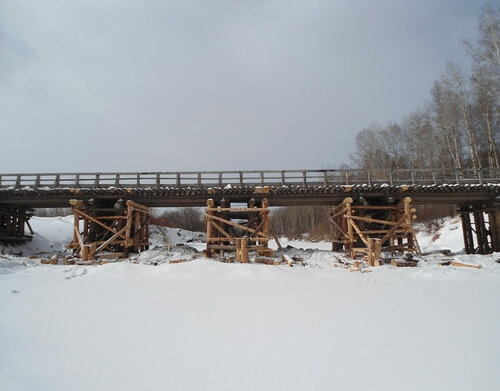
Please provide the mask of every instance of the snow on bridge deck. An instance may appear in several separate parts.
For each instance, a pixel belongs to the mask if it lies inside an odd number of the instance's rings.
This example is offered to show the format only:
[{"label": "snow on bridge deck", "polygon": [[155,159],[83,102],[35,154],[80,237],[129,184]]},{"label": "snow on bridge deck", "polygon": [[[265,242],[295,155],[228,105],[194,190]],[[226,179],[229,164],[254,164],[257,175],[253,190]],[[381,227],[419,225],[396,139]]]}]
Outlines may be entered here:
[{"label": "snow on bridge deck", "polygon": [[399,198],[409,196],[417,203],[440,203],[444,204],[491,201],[500,194],[500,170],[485,168],[478,170],[467,169],[369,170],[340,169],[336,170],[291,170],[235,171],[171,172],[63,173],[0,174],[0,204],[27,207],[66,207],[70,199],[108,198],[112,199],[125,198],[154,207],[177,206],[204,206],[208,197],[217,200],[224,198],[233,202],[246,202],[251,198],[268,198],[271,206],[328,204],[338,203],[346,197],[364,197],[372,198],[388,196]]}]

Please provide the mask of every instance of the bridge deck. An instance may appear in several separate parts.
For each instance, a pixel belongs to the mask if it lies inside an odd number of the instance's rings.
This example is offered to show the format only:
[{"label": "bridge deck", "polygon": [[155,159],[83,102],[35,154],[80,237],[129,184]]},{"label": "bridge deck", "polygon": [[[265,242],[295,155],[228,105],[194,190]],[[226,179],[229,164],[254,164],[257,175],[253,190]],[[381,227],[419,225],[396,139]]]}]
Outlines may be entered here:
[{"label": "bridge deck", "polygon": [[247,202],[250,198],[261,199],[265,197],[269,199],[270,206],[309,205],[331,205],[339,203],[346,197],[352,197],[356,199],[360,196],[367,198],[390,196],[396,199],[408,196],[412,198],[414,203],[429,204],[456,204],[480,201],[493,201],[500,193],[500,184],[489,184],[487,185],[453,185],[449,186],[437,185],[424,186],[420,185],[400,186],[361,185],[345,186],[291,186],[270,187],[268,193],[263,193],[261,189],[253,187],[209,188],[116,188],[28,189],[6,189],[0,190],[0,204],[30,208],[47,207],[68,207],[70,199],[107,198],[111,199],[126,198],[153,207],[184,206],[204,206],[209,198],[219,201],[223,198],[232,202]]},{"label": "bridge deck", "polygon": [[[116,199],[127,198],[151,207],[182,206],[204,206],[208,198],[213,198],[217,201],[223,198],[232,202],[246,202],[250,198],[268,198],[271,206],[336,204],[346,197],[372,197],[391,196],[395,198],[410,196],[417,203],[428,203],[454,204],[478,201],[489,201],[500,195],[500,169],[473,170],[469,169],[403,170],[350,170],[289,170],[177,172],[104,173],[0,174],[0,204],[31,208],[42,207],[68,207],[70,199],[77,198],[85,200],[95,197]],[[268,187],[268,193],[263,193],[263,187]]]}]

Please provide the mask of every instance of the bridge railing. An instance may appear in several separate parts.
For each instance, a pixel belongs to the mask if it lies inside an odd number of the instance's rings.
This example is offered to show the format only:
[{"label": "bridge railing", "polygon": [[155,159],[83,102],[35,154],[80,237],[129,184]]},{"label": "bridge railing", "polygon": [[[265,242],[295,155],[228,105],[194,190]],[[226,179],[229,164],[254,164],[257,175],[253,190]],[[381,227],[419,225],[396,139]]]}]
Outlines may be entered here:
[{"label": "bridge railing", "polygon": [[356,169],[307,170],[266,170],[244,171],[205,171],[195,172],[191,171],[175,172],[116,172],[94,173],[37,173],[15,174],[0,174],[0,188],[98,188],[121,187],[129,188],[146,187],[195,187],[258,186],[281,186],[285,185],[316,186],[363,184],[372,185],[376,184],[399,185],[439,185],[500,183],[500,168],[484,168],[479,170],[471,169],[381,169],[366,170]]}]

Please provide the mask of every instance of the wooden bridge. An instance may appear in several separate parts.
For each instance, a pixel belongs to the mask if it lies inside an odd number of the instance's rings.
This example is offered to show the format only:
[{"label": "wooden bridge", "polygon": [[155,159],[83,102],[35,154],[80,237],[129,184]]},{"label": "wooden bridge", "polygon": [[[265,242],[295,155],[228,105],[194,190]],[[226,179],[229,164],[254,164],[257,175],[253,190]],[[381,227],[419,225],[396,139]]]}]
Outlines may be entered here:
[{"label": "wooden bridge", "polygon": [[[481,251],[485,252],[500,251],[500,169],[483,168],[478,170],[468,169],[421,169],[417,170],[391,169],[358,170],[353,169],[290,170],[146,172],[58,173],[40,173],[0,174],[0,240],[7,241],[20,236],[33,208],[70,207],[70,200],[78,200],[80,205],[100,205],[99,210],[108,210],[117,202],[130,201],[137,208],[167,207],[172,206],[205,206],[210,199],[214,207],[230,208],[230,204],[241,203],[256,205],[277,206],[324,205],[337,206],[349,197],[355,205],[361,202],[380,206],[387,202],[397,202],[410,198],[412,203],[423,204],[455,204],[463,220],[465,248],[469,252]],[[141,224],[141,232],[146,232],[144,220]],[[132,239],[123,237],[123,244]],[[115,232],[114,228],[108,227],[108,232]]]},{"label": "wooden bridge", "polygon": [[245,202],[250,198],[268,198],[271,206],[304,205],[325,205],[338,203],[349,194],[362,197],[400,196],[403,191],[417,203],[459,204],[466,202],[493,200],[497,195],[500,182],[500,169],[461,169],[375,170],[337,169],[333,170],[287,170],[171,172],[42,173],[0,174],[0,205],[16,206],[29,208],[48,207],[67,207],[70,199],[77,198],[87,199],[100,198],[119,199],[123,196],[151,207],[186,206],[204,206],[209,198],[217,200],[230,198],[232,202]]}]

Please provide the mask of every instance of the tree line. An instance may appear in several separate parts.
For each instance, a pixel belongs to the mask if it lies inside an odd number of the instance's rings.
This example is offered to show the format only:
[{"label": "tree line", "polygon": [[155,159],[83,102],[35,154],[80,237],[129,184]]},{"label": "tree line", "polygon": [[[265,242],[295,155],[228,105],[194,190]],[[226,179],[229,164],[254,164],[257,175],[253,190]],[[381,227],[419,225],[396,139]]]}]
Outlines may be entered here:
[{"label": "tree line", "polygon": [[374,124],[360,131],[356,137],[356,151],[350,158],[357,168],[392,168],[396,169],[413,168],[475,168],[490,167],[499,168],[500,126],[500,8],[494,9],[487,5],[482,11],[479,20],[479,38],[475,43],[464,41],[465,50],[472,61],[468,70],[453,62],[449,62],[440,77],[431,87],[431,98],[428,104],[415,110],[399,122],[392,122],[384,126]]}]

